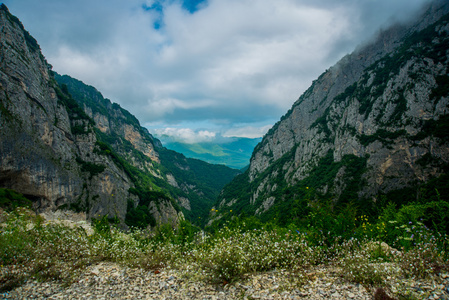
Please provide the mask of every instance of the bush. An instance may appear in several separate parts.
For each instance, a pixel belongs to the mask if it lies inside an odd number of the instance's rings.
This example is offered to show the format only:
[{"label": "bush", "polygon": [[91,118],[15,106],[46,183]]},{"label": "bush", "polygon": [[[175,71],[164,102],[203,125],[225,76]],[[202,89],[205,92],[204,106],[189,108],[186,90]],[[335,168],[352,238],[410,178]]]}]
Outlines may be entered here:
[{"label": "bush", "polygon": [[[274,270],[286,270],[291,274],[298,274],[304,279],[307,271],[318,265],[334,265],[340,268],[340,276],[348,281],[370,285],[388,286],[388,276],[423,278],[429,277],[446,267],[448,243],[447,235],[431,229],[420,221],[399,223],[419,217],[421,210],[411,206],[398,211],[391,205],[387,205],[377,222],[365,215],[347,221],[351,229],[347,236],[336,235],[339,231],[323,232],[317,219],[312,228],[299,228],[293,223],[287,228],[276,227],[273,223],[254,228],[258,223],[249,218],[249,223],[237,218],[213,233],[207,234],[186,221],[181,221],[175,229],[169,224],[161,225],[152,231],[135,229],[127,233],[119,231],[106,216],[93,221],[94,232],[89,235],[80,227],[71,228],[50,222],[45,223],[26,209],[17,209],[10,213],[5,213],[6,222],[0,227],[0,281],[0,290],[12,289],[30,278],[42,280],[55,280],[70,284],[87,265],[101,261],[110,261],[151,270],[167,267],[176,268],[187,277],[219,283],[229,283],[240,279],[249,274]],[[349,208],[340,212],[343,219],[343,214],[353,210]],[[385,240],[390,240],[391,244],[386,245]]]},{"label": "bush", "polygon": [[26,207],[30,208],[32,206],[32,202],[21,194],[15,191],[10,189],[0,188],[0,207],[3,208],[8,211],[11,211],[18,207]]}]

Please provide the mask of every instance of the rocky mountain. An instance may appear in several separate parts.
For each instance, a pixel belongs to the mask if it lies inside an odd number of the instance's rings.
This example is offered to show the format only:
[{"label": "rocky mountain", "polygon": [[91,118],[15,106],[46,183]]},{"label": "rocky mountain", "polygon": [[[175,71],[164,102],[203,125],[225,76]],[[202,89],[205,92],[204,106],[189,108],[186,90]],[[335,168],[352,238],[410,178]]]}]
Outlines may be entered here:
[{"label": "rocky mountain", "polygon": [[196,222],[206,215],[221,188],[239,172],[223,166],[217,166],[185,157],[181,154],[168,150],[144,128],[140,126],[138,120],[126,110],[102,96],[96,89],[68,76],[61,76],[53,72],[42,54],[38,43],[24,28],[20,20],[9,12],[6,6],[1,4],[0,12],[0,188],[14,189],[33,201],[33,207],[38,211],[61,209],[70,209],[83,212],[90,218],[106,216],[119,222],[123,226],[128,225],[144,227],[158,223],[175,223],[185,217]]},{"label": "rocky mountain", "polygon": [[261,138],[222,137],[216,138],[209,142],[189,143],[181,141],[169,136],[157,136],[163,144],[167,148],[183,154],[187,157],[195,158],[214,164],[222,164],[234,169],[242,169],[248,166],[254,148],[261,140]]},{"label": "rocky mountain", "polygon": [[236,177],[223,191],[211,215],[211,222],[227,216],[231,210],[236,214],[256,215],[265,220],[276,218],[285,223],[307,212],[307,207],[318,200],[331,202],[333,210],[349,205],[355,206],[362,213],[370,213],[389,202],[399,205],[413,201],[425,201],[435,198],[448,198],[449,144],[449,14],[449,3],[445,1],[433,1],[420,17],[406,24],[398,24],[380,33],[374,41],[359,48],[322,74],[281,119],[264,137],[253,153],[248,171]]}]

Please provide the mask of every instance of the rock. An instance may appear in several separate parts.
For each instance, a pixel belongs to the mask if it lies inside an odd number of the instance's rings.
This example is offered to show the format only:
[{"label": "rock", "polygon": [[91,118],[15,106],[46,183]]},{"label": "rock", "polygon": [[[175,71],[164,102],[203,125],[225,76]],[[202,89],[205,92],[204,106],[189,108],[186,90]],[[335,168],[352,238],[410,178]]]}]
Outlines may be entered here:
[{"label": "rock", "polygon": [[[445,94],[434,99],[433,92],[439,75],[447,73],[449,53],[445,53],[445,57],[438,63],[430,57],[421,58],[413,57],[397,64],[380,85],[377,80],[385,69],[385,61],[396,55],[392,65],[402,56],[402,44],[408,36],[429,26],[439,44],[435,44],[429,36],[428,43],[418,42],[415,47],[427,47],[425,51],[432,52],[435,47],[446,47],[448,40],[445,32],[441,37],[434,22],[449,12],[449,3],[445,1],[433,1],[428,10],[412,24],[394,26],[380,34],[376,39],[343,58],[319,77],[299,98],[282,118],[264,137],[262,141],[254,150],[246,178],[248,185],[242,185],[241,194],[251,194],[235,201],[235,196],[239,191],[225,189],[216,202],[222,206],[231,208],[246,207],[256,214],[273,210],[284,201],[290,201],[298,195],[285,195],[275,190],[281,181],[286,188],[296,186],[292,190],[302,186],[297,184],[306,179],[315,180],[312,176],[331,163],[336,167],[335,175],[314,189],[337,200],[345,190],[349,180],[367,181],[352,192],[361,200],[370,199],[376,200],[377,195],[412,187],[446,173],[445,168],[421,164],[422,160],[427,157],[449,163],[449,150],[443,137],[439,138],[427,131],[421,124],[441,121],[446,117],[449,99]],[[351,170],[349,159],[363,167],[363,175]],[[232,200],[236,204],[228,205]]]},{"label": "rock", "polygon": [[[0,188],[11,188],[33,200],[33,208],[40,213],[46,213],[61,209],[74,209],[85,212],[85,217],[81,220],[104,217],[117,217],[121,229],[128,229],[124,221],[129,205],[138,206],[144,196],[135,190],[149,188],[140,186],[140,182],[147,182],[149,177],[153,183],[160,182],[155,190],[161,190],[164,195],[175,194],[183,195],[195,193],[194,199],[204,204],[215,200],[215,195],[220,189],[216,182],[196,184],[189,179],[198,172],[203,176],[205,171],[224,179],[222,185],[241,172],[222,166],[216,166],[187,158],[174,152],[165,152],[166,162],[161,160],[160,151],[166,151],[159,140],[155,139],[129,112],[104,97],[96,89],[66,75],[62,76],[52,71],[44,57],[36,40],[24,29],[23,24],[2,4],[0,11],[0,114]],[[190,198],[173,199],[162,195],[150,203],[149,210],[156,223],[169,223],[174,227],[185,217],[175,202],[179,202],[186,208],[190,208]],[[123,162],[142,171],[144,175],[140,175],[124,166]],[[171,184],[177,192],[167,191],[166,184]]]},{"label": "rock", "polygon": [[[244,281],[224,286],[218,286],[203,281],[177,280],[184,275],[173,269],[164,269],[158,274],[140,269],[125,268],[111,262],[104,262],[89,267],[68,287],[56,282],[39,282],[30,280],[23,285],[7,293],[0,294],[0,299],[28,299],[32,298],[69,299],[109,299],[114,297],[121,299],[136,299],[140,298],[145,299],[282,299],[357,299],[369,300],[373,299],[373,294],[367,292],[363,286],[342,281],[336,268],[327,266],[314,273],[317,278],[299,287],[290,285],[289,275],[278,272],[275,277],[277,284],[273,284],[274,277],[272,273],[263,273],[255,275],[249,275]],[[401,289],[400,294],[408,294],[419,299],[423,298],[430,299],[443,299],[447,295],[442,288],[441,284],[433,284],[437,278],[431,278],[420,280],[420,284],[427,287],[425,294],[416,293],[414,288],[418,284],[414,280],[394,277],[391,281],[392,286],[398,285]],[[253,287],[256,282],[266,282],[266,289]],[[117,277],[115,282],[109,280],[112,273],[123,274],[125,275]],[[394,299],[396,292],[391,289],[388,293]],[[175,283],[171,286],[168,282]]]}]

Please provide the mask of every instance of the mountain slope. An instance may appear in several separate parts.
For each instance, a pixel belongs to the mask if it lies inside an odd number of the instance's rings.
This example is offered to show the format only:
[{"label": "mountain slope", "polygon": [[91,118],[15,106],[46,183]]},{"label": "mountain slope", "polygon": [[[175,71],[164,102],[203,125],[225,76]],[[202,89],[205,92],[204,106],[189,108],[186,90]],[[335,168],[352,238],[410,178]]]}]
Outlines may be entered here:
[{"label": "mountain slope", "polygon": [[[295,103],[285,116],[268,132],[253,152],[249,170],[238,177],[224,189],[216,206],[220,212],[224,208],[240,213],[255,215],[267,220],[280,215],[285,223],[307,212],[307,207],[313,199],[324,199],[331,202],[334,209],[353,204],[361,213],[371,213],[385,202],[392,201],[400,205],[411,201],[435,198],[448,195],[447,174],[449,169],[448,110],[449,5],[444,1],[436,1],[428,9],[421,19],[408,25],[397,25],[381,33],[374,42],[357,50],[323,73]],[[212,220],[222,218],[222,214],[213,214]]]},{"label": "mountain slope", "polygon": [[229,181],[239,172],[223,166],[215,166],[197,160],[187,159],[183,155],[166,149],[126,110],[106,99],[94,88],[67,76],[61,76],[53,72],[40,51],[39,45],[23,27],[19,19],[10,14],[6,6],[2,5],[0,9],[1,46],[0,53],[0,124],[2,129],[0,133],[0,188],[13,188],[32,200],[34,208],[39,211],[59,209],[71,209],[84,212],[89,218],[105,216],[118,219],[123,226],[128,225],[144,227],[149,224],[170,222],[174,224],[184,217],[197,220],[206,215],[223,185]]},{"label": "mountain slope", "polygon": [[105,98],[94,88],[66,75],[62,76],[55,73],[55,79],[62,86],[66,86],[68,91],[89,116],[94,120],[97,134],[101,143],[107,143],[116,152],[140,172],[141,176],[146,178],[146,182],[140,185],[153,184],[156,189],[161,189],[176,201],[181,208],[185,216],[196,223],[199,221],[203,222],[220,191],[239,171],[228,168],[224,166],[213,165],[193,159],[184,157],[183,155],[167,149],[143,127],[141,127],[139,121],[125,109]]}]

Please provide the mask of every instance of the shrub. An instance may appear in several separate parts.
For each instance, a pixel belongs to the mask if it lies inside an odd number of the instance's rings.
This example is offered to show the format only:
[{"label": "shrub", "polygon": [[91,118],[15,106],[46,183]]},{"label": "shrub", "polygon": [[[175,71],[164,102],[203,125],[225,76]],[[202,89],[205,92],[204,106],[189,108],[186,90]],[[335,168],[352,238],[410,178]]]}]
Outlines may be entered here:
[{"label": "shrub", "polygon": [[6,209],[7,211],[11,211],[18,207],[30,207],[32,206],[32,202],[21,194],[16,192],[16,191],[10,189],[0,188],[0,207]]},{"label": "shrub", "polygon": [[439,248],[435,242],[430,242],[428,243],[420,243],[408,251],[402,253],[399,258],[399,263],[402,272],[405,277],[424,278],[428,277],[428,275],[436,273],[437,269],[446,264],[443,258],[444,254],[439,251]]}]

